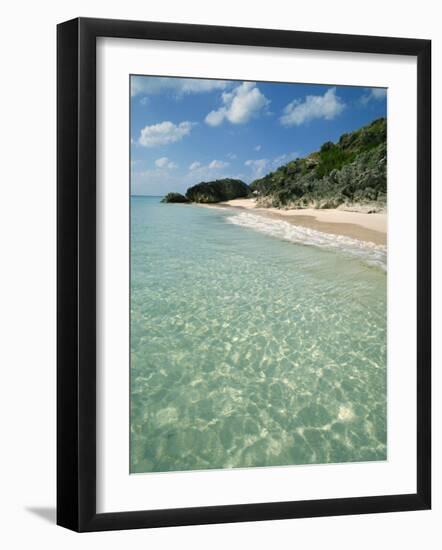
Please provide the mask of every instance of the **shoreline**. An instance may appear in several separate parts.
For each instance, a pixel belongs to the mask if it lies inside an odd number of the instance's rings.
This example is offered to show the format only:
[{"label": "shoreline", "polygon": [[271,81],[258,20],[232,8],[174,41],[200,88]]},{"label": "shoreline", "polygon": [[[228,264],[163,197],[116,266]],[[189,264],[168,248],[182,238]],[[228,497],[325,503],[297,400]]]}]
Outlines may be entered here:
[{"label": "shoreline", "polygon": [[322,232],[344,236],[363,241],[385,246],[387,242],[387,213],[370,213],[356,212],[337,209],[291,209],[283,210],[272,207],[268,208],[256,207],[254,198],[249,199],[238,199],[217,203],[213,205],[208,204],[203,205],[229,208],[241,210],[248,210],[265,217],[282,220],[294,225],[302,226]]}]

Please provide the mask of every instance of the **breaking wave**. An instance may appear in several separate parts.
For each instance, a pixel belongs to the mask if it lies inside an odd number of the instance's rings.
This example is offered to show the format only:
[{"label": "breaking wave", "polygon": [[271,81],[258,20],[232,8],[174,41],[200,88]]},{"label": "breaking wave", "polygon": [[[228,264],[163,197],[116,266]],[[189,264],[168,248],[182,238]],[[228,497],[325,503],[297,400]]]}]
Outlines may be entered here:
[{"label": "breaking wave", "polygon": [[254,214],[244,212],[236,215],[226,217],[226,221],[236,225],[251,229],[279,239],[305,245],[309,245],[331,251],[336,250],[358,258],[370,265],[378,267],[386,271],[387,261],[387,247],[385,246],[363,241],[340,235],[321,232],[313,229],[295,225],[282,220],[271,219]]}]

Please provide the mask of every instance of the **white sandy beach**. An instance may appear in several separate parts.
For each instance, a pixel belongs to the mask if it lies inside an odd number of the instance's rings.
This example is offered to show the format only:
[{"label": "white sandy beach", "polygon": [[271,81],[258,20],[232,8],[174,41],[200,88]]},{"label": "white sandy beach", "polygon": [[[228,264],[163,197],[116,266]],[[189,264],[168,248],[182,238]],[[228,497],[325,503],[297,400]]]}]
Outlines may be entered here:
[{"label": "white sandy beach", "polygon": [[295,209],[257,208],[255,199],[237,199],[216,204],[222,206],[251,210],[260,215],[282,219],[295,225],[299,225],[327,233],[342,235],[377,244],[385,245],[387,240],[387,213],[369,213],[348,211],[339,209]]}]

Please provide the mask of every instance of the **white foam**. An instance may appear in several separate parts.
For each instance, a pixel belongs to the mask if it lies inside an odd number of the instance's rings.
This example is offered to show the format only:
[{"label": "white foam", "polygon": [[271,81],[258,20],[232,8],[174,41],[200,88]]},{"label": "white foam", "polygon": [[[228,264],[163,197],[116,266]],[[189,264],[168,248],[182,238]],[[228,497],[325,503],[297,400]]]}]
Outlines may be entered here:
[{"label": "white foam", "polygon": [[387,248],[385,246],[363,241],[340,235],[326,233],[301,226],[294,225],[285,221],[272,219],[245,212],[239,213],[241,214],[226,217],[226,221],[236,225],[252,229],[279,239],[305,245],[309,245],[328,250],[337,250],[359,258],[370,265],[374,265],[386,270],[387,260]]}]

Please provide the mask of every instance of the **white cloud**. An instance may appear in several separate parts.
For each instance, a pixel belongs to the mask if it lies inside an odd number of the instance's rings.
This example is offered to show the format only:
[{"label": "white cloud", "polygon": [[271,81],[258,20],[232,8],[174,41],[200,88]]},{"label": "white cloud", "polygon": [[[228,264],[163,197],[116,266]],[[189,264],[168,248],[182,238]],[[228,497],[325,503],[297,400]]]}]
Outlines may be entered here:
[{"label": "white cloud", "polygon": [[206,116],[205,121],[208,125],[212,126],[216,126],[220,125],[223,121],[226,115],[226,110],[223,108],[217,111],[212,111]]},{"label": "white cloud", "polygon": [[224,169],[230,166],[229,162],[225,162],[220,160],[215,159],[210,162],[206,164],[196,161],[192,163],[189,167],[189,171],[187,175],[184,180],[190,182],[188,183],[192,185],[196,183],[205,179],[209,179],[225,177],[230,177],[231,175],[225,173]]},{"label": "white cloud", "polygon": [[253,178],[258,178],[262,177],[267,173],[290,161],[295,159],[299,157],[299,152],[288,152],[280,155],[272,159],[268,159],[264,158],[260,159],[246,160],[244,164],[251,169]]},{"label": "white cloud", "polygon": [[186,173],[182,173],[182,170],[172,170],[166,172],[166,169],[177,166],[166,157],[161,157],[155,161],[155,167],[144,170],[133,167],[131,178],[131,192],[134,194],[142,194],[163,195],[170,191],[174,191],[185,193],[186,189],[191,186],[202,181],[228,177],[232,177],[232,174],[224,170],[229,164],[215,159],[209,163],[204,165],[197,161],[193,162]]},{"label": "white cloud", "polygon": [[379,99],[378,100],[385,98],[387,94],[387,89],[385,88],[372,88],[371,92],[371,96],[375,99]]},{"label": "white cloud", "polygon": [[166,166],[168,163],[168,158],[166,157],[161,157],[155,161],[155,164],[156,166],[161,168]]},{"label": "white cloud", "polygon": [[272,165],[276,167],[276,168],[288,162],[297,158],[299,158],[300,154],[298,152],[294,151],[294,152],[285,153],[280,155],[276,157],[272,160]]},{"label": "white cloud", "polygon": [[219,126],[225,119],[234,124],[243,124],[247,122],[256,115],[271,102],[263,95],[253,82],[244,82],[229,92],[223,92],[222,97],[222,106],[217,110],[212,111],[207,115],[205,120],[208,125],[213,126]]},{"label": "white cloud", "polygon": [[141,94],[150,95],[168,92],[172,92],[177,96],[196,93],[201,93],[225,89],[232,84],[228,81],[219,80],[201,79],[173,78],[164,77],[133,76],[131,79],[131,97]]},{"label": "white cloud", "polygon": [[310,95],[306,96],[304,101],[297,99],[288,104],[283,111],[284,113],[280,118],[280,122],[285,126],[297,126],[314,119],[323,118],[327,120],[332,120],[344,110],[345,106],[344,102],[336,95],[336,88],[330,88],[325,92],[323,96],[319,95],[318,96]]},{"label": "white cloud", "polygon": [[238,156],[234,153],[230,152],[226,154],[227,158],[232,159],[230,160],[235,160],[237,157]]},{"label": "white cloud", "polygon": [[260,145],[256,145],[254,148],[255,151],[259,152],[261,150],[262,146]]},{"label": "white cloud", "polygon": [[166,168],[170,169],[177,168],[177,164],[171,161],[166,157],[162,157],[156,160],[155,161],[155,165],[159,168]]},{"label": "white cloud", "polygon": [[182,122],[177,125],[169,121],[165,121],[160,123],[144,127],[141,131],[138,142],[141,146],[150,147],[172,143],[179,141],[185,136],[189,134],[194,123],[187,121]]},{"label": "white cloud", "polygon": [[216,160],[211,161],[208,166],[211,169],[221,169],[226,167],[230,165],[228,164],[230,163],[218,160],[214,159]]},{"label": "white cloud", "polygon": [[167,173],[167,177],[165,177],[164,169],[155,168],[142,171],[137,171],[132,174],[131,181],[131,190],[132,194],[163,195],[170,191],[175,191],[184,192],[187,186],[183,183],[181,175],[174,172]]},{"label": "white cloud", "polygon": [[387,94],[387,89],[385,88],[371,88],[366,91],[366,93],[360,98],[360,102],[364,105],[367,105],[371,100],[378,101],[380,101],[386,98]]},{"label": "white cloud", "polygon": [[268,159],[256,159],[254,160],[246,160],[244,164],[249,167],[251,168],[254,177],[257,178],[262,177],[268,171],[269,161]]}]

